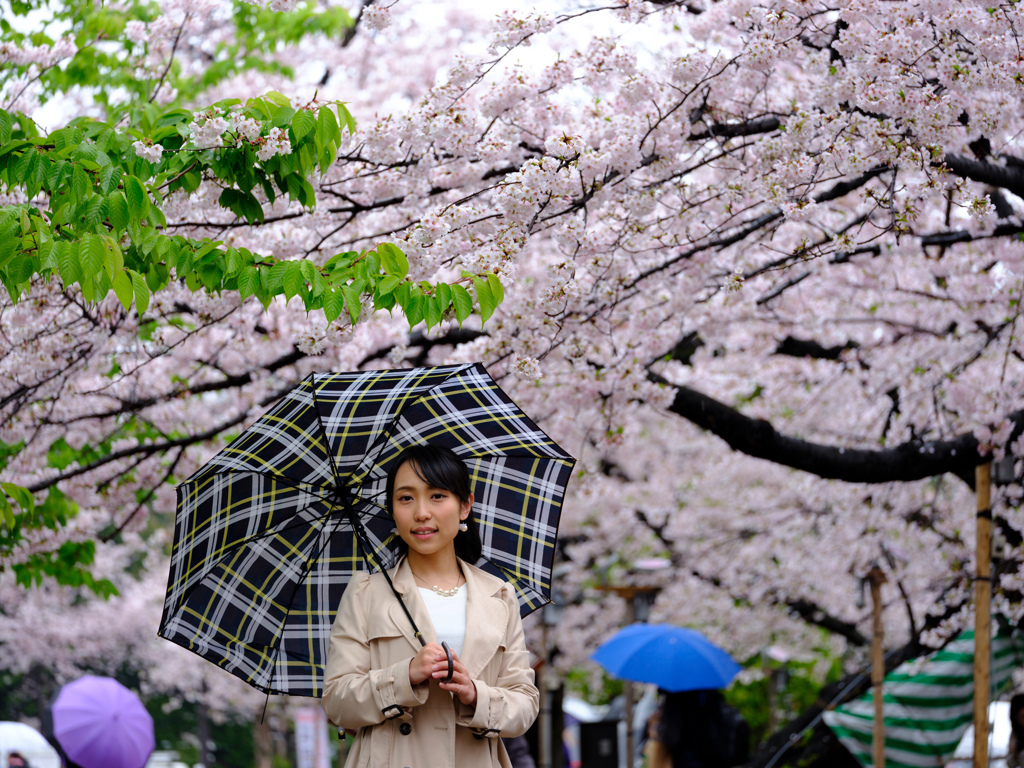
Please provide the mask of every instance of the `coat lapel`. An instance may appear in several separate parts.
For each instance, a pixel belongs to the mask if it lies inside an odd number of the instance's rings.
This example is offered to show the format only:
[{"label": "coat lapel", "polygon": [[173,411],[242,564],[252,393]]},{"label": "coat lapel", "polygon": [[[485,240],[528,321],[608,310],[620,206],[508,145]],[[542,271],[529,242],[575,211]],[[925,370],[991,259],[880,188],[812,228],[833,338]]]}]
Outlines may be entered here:
[{"label": "coat lapel", "polygon": [[467,584],[467,632],[461,658],[471,677],[478,679],[486,666],[494,656],[504,639],[508,620],[508,609],[499,594],[504,584],[494,584],[495,579],[463,563],[463,571]]},{"label": "coat lapel", "polygon": [[403,559],[390,574],[396,591],[402,596],[402,600],[412,616],[423,637],[423,643],[417,638],[405,612],[395,596],[388,591],[391,601],[387,613],[402,633],[409,641],[415,652],[419,652],[423,644],[436,641],[436,632],[425,606],[416,587],[407,559]]}]

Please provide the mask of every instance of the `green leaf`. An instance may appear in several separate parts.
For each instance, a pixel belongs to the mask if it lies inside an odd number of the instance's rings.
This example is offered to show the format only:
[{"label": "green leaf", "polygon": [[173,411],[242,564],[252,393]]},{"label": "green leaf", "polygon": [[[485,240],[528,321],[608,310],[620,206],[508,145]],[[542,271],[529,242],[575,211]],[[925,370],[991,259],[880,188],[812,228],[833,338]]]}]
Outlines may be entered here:
[{"label": "green leaf", "polygon": [[120,233],[126,230],[129,222],[128,204],[123,193],[119,190],[115,190],[107,196],[107,206],[108,220],[115,233]]},{"label": "green leaf", "polygon": [[257,293],[259,289],[260,283],[259,273],[256,267],[248,266],[241,269],[238,274],[237,283],[239,294],[243,300]]},{"label": "green leaf", "polygon": [[284,261],[279,261],[270,268],[267,273],[267,287],[271,294],[275,295],[281,291],[285,275],[288,268],[288,262]]},{"label": "green leaf", "polygon": [[451,302],[452,296],[452,291],[450,286],[445,283],[437,283],[435,290],[435,295],[438,299],[442,312],[447,309]]},{"label": "green leaf", "polygon": [[13,530],[17,522],[13,512],[13,509],[5,494],[0,493],[0,517],[9,530]]},{"label": "green leaf", "polygon": [[106,250],[102,241],[99,236],[92,234],[86,234],[81,238],[80,261],[84,281],[88,281],[94,278],[103,270]]},{"label": "green leaf", "polygon": [[403,252],[396,246],[390,243],[379,243],[376,249],[382,260],[385,269],[389,274],[393,274],[403,278],[407,276],[409,271],[409,266],[407,258]]},{"label": "green leaf", "polygon": [[130,309],[134,296],[131,278],[122,270],[114,275],[112,279],[113,287],[115,293],[118,299],[126,311]]},{"label": "green leaf", "polygon": [[276,91],[270,91],[264,95],[263,99],[268,102],[277,106],[287,106],[291,103],[288,97]]},{"label": "green leaf", "polygon": [[344,296],[347,309],[352,323],[356,325],[361,311],[360,295],[358,291],[350,286],[346,285],[341,287],[341,291]]},{"label": "green leaf", "polygon": [[317,123],[311,111],[306,109],[301,109],[295,113],[292,119],[291,126],[296,139],[296,145],[300,143],[317,127]]},{"label": "green leaf", "polygon": [[380,262],[377,255],[374,251],[370,251],[365,254],[362,264],[364,265],[365,270],[364,274],[368,277],[370,277],[378,275],[380,271]]},{"label": "green leaf", "polygon": [[305,291],[305,280],[302,274],[300,263],[295,261],[285,262],[285,269],[282,284],[286,301],[297,295]]},{"label": "green leaf", "polygon": [[230,276],[234,275],[238,272],[242,265],[241,259],[238,250],[235,248],[229,248],[226,252],[224,260],[224,272],[225,276]]},{"label": "green leaf", "polygon": [[126,176],[123,181],[125,196],[127,201],[129,213],[132,221],[137,222],[141,220],[146,215],[149,205],[149,199],[142,182],[136,176]]},{"label": "green leaf", "polygon": [[325,107],[318,110],[317,115],[317,141],[322,146],[326,146],[333,143],[336,144],[340,143],[341,134],[337,121],[333,112],[329,108]]},{"label": "green leaf", "polygon": [[504,295],[503,288],[499,279],[494,273],[487,275],[487,282],[491,290],[495,303],[495,307],[499,306],[504,301]]},{"label": "green leaf", "polygon": [[19,249],[20,241],[14,231],[13,230],[6,232],[0,232],[0,268],[4,267],[12,260]]},{"label": "green leaf", "polygon": [[471,297],[467,290],[461,285],[457,284],[451,285],[452,301],[456,316],[456,318],[460,325],[472,314],[473,306],[473,302]]},{"label": "green leaf", "polygon": [[397,286],[402,282],[401,278],[393,275],[389,275],[381,280],[377,287],[377,295],[381,296],[385,296],[392,293]]},{"label": "green leaf", "polygon": [[62,242],[55,243],[56,258],[61,279],[65,287],[81,282],[83,278],[79,257],[79,243]]},{"label": "green leaf", "polygon": [[318,158],[318,165],[320,170],[321,176],[326,173],[328,169],[332,166],[337,158],[338,147],[333,142],[323,147]]},{"label": "green leaf", "polygon": [[271,127],[277,127],[282,128],[289,125],[296,112],[290,105],[286,104],[274,108],[271,123]]},{"label": "green leaf", "polygon": [[390,314],[397,303],[394,292],[383,296],[379,294],[375,294],[373,298],[373,305],[374,311],[383,310],[387,310]]},{"label": "green leaf", "polygon": [[[11,141],[12,131],[12,121],[9,113],[2,109],[0,109],[0,146],[7,144]],[[327,112],[326,108],[323,112]]]},{"label": "green leaf", "polygon": [[132,285],[135,299],[137,314],[141,317],[149,306],[150,290],[144,277],[133,270],[129,270]]},{"label": "green leaf", "polygon": [[427,309],[427,297],[417,290],[410,297],[408,301],[403,308],[411,329],[424,319]]},{"label": "green leaf", "polygon": [[33,496],[29,490],[25,488],[10,482],[3,482],[0,486],[2,493],[7,495],[17,503],[24,513],[32,513],[35,509],[35,504]]},{"label": "green leaf", "polygon": [[443,309],[439,297],[435,296],[427,297],[426,308],[426,322],[428,328],[438,325],[441,321],[443,316]]},{"label": "green leaf", "polygon": [[323,308],[328,323],[333,322],[340,315],[344,308],[344,296],[342,290],[327,291],[324,295]]},{"label": "green leaf", "polygon": [[109,277],[113,277],[115,273],[123,271],[124,267],[124,261],[120,248],[116,242],[108,236],[99,236],[104,249],[104,265],[106,272]]},{"label": "green leaf", "polygon": [[264,212],[262,206],[251,192],[242,193],[242,197],[240,202],[242,213],[245,219],[251,223],[264,223]]},{"label": "green leaf", "polygon": [[74,199],[80,201],[85,199],[88,194],[92,191],[92,184],[84,170],[80,165],[75,165],[73,170],[71,183]]},{"label": "green leaf", "polygon": [[344,103],[338,103],[337,107],[339,119],[339,123],[347,128],[350,135],[354,135],[356,128],[356,122]]},{"label": "green leaf", "polygon": [[314,267],[312,270],[312,276],[310,280],[309,279],[311,292],[313,296],[321,296],[329,288],[327,281],[319,270]]},{"label": "green leaf", "polygon": [[473,277],[473,283],[477,292],[477,297],[480,309],[481,319],[484,323],[491,317],[497,305],[496,301],[491,288],[487,280],[479,277]]},{"label": "green leaf", "polygon": [[225,188],[222,192],[218,199],[218,204],[222,207],[227,209],[234,213],[237,217],[242,218],[243,216],[241,205],[241,200],[242,194],[239,190],[232,188]]}]

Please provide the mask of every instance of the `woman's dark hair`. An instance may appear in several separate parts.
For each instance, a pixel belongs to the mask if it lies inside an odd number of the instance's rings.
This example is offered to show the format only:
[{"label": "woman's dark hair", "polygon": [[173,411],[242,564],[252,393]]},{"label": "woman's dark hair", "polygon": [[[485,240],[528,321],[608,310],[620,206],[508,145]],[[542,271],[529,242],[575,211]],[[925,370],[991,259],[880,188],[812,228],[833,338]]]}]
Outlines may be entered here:
[{"label": "woman's dark hair", "polygon": [[[393,498],[395,478],[399,469],[406,463],[410,463],[417,476],[431,487],[445,490],[454,494],[463,505],[473,493],[467,466],[451,449],[443,446],[426,444],[407,447],[398,457],[389,472],[386,487],[386,509],[393,516]],[[475,517],[472,512],[465,521],[469,530],[457,534],[454,541],[456,556],[473,565],[481,558],[482,546]],[[407,554],[408,546],[399,536],[396,545],[402,555]]]},{"label": "woman's dark hair", "polygon": [[1024,694],[1018,693],[1012,697],[1010,701],[1009,716],[1012,733],[1016,736],[1016,741],[1019,749],[1024,744],[1024,726],[1018,723],[1018,715],[1024,708]]}]

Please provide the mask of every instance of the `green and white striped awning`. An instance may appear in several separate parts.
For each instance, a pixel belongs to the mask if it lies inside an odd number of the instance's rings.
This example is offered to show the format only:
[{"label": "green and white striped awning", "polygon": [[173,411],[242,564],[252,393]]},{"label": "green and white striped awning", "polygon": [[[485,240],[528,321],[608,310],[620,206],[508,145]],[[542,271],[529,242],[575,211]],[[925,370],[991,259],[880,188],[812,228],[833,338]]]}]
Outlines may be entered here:
[{"label": "green and white striped awning", "polygon": [[[962,633],[944,648],[932,654],[903,663],[884,678],[883,685],[883,706],[885,733],[885,756],[887,768],[942,768],[948,761],[973,718],[973,677],[974,633],[972,629]],[[824,714],[825,722],[860,763],[867,768],[872,766],[873,699],[871,692]],[[991,692],[998,692],[1010,679],[1012,671],[1024,661],[1024,644],[1008,635],[995,635],[992,640]]]}]

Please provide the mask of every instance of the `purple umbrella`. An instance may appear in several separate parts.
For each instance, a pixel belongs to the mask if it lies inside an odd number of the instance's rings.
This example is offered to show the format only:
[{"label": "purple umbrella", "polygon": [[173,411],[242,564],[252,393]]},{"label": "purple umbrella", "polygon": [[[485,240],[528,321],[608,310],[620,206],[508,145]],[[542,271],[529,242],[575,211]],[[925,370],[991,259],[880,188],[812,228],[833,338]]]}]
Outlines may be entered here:
[{"label": "purple umbrella", "polygon": [[87,675],[62,687],[52,709],[53,729],[54,735],[68,758],[83,768],[143,768],[155,747],[153,720],[137,696],[131,691],[112,678]]}]

